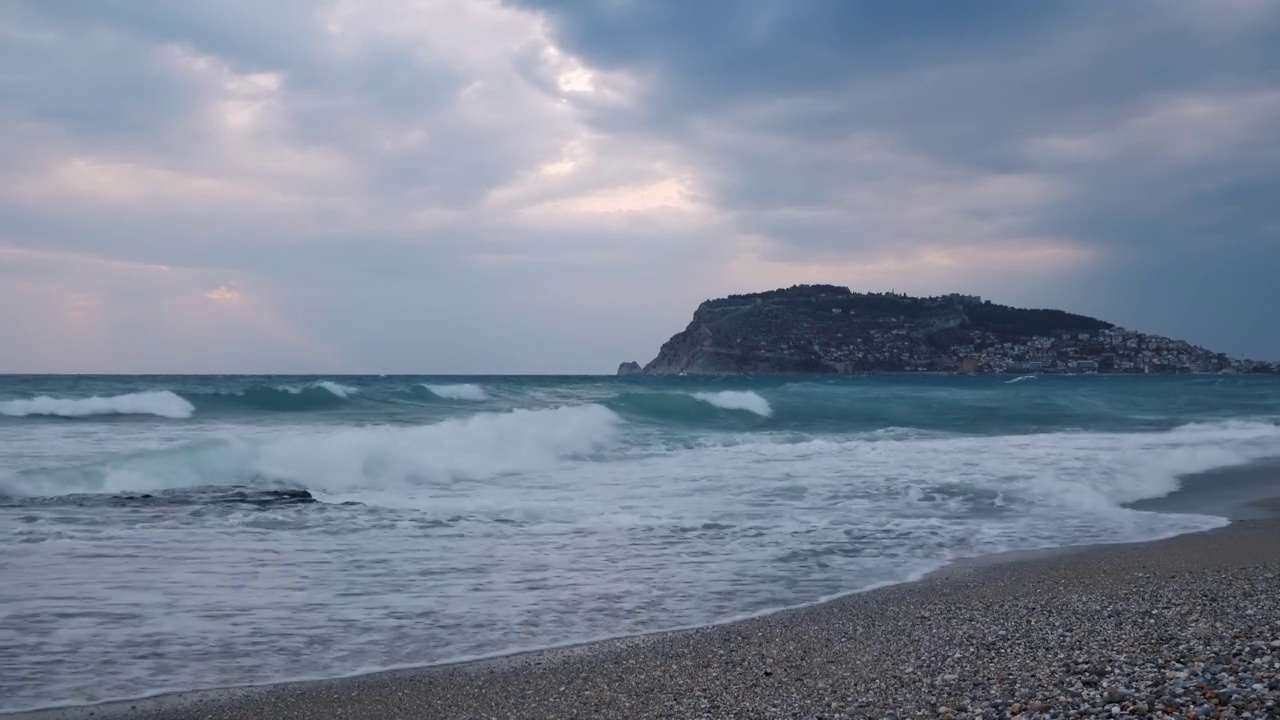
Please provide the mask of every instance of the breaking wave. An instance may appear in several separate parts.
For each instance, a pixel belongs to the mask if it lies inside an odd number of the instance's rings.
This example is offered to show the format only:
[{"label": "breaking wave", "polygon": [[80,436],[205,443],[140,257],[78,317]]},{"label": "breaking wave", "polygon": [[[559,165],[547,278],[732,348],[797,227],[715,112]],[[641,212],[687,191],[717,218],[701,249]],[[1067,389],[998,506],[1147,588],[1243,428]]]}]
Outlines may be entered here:
[{"label": "breaking wave", "polygon": [[1030,380],[1034,380],[1038,377],[1034,375],[1024,375],[1005,381],[1005,384],[1014,384]]},{"label": "breaking wave", "polygon": [[720,426],[727,428],[757,426],[761,420],[772,416],[772,409],[767,400],[753,392],[722,391],[692,394],[675,392],[644,392],[622,393],[608,400],[606,405],[630,419],[652,423],[686,426]]},{"label": "breaking wave", "polygon": [[450,488],[453,483],[549,469],[566,460],[590,456],[615,438],[620,420],[611,410],[597,404],[546,410],[517,410],[500,413],[486,413],[415,427],[370,427],[298,433],[261,440],[250,437],[199,441],[156,452],[146,452],[83,468],[19,475],[3,483],[0,495],[43,496],[88,493],[150,492],[216,486],[241,486],[263,488],[295,487],[326,494],[328,500],[352,500],[399,505],[408,498]]},{"label": "breaking wave", "polygon": [[347,399],[359,390],[353,387],[342,385],[338,383],[330,381],[318,381],[312,385],[300,389],[290,388],[286,390],[290,392],[303,392],[309,387],[313,387],[322,389],[339,398]]},{"label": "breaking wave", "polygon": [[[592,487],[624,487],[665,477],[680,488],[687,481],[733,483],[745,477],[755,493],[801,476],[808,493],[838,503],[856,497],[862,502],[904,503],[916,514],[1011,520],[1026,515],[1033,528],[1057,527],[1045,545],[1106,540],[1108,521],[1157,526],[1169,517],[1139,519],[1124,507],[1130,502],[1161,497],[1179,489],[1181,476],[1275,457],[1280,446],[1280,425],[1248,421],[1188,424],[1168,431],[1133,433],[1065,432],[1008,436],[845,437],[792,442],[742,436],[738,442],[636,455],[621,434],[622,418],[601,404],[547,410],[483,413],[419,427],[371,427],[294,433],[264,439],[252,436],[192,442],[159,451],[143,452],[86,467],[20,473],[0,480],[0,496],[55,499],[89,493],[128,494],[127,501],[158,503],[200,502],[281,503],[280,490],[288,502],[349,503],[427,511],[442,518],[477,513],[508,517],[531,508],[518,488],[538,497],[568,475]],[[533,503],[542,511],[566,512],[561,495],[553,503]],[[210,488],[244,488],[227,494]]]},{"label": "breaking wave", "polygon": [[239,391],[192,395],[198,410],[225,410],[246,409],[279,412],[300,412],[335,409],[346,406],[359,389],[330,381],[319,381],[304,385],[253,385]]},{"label": "breaking wave", "polygon": [[484,388],[478,385],[469,383],[461,384],[446,384],[442,385],[430,384],[422,384],[423,388],[440,398],[447,399],[473,401],[483,401],[489,398]]},{"label": "breaking wave", "polygon": [[44,396],[27,399],[0,401],[0,414],[12,417],[47,416],[71,418],[111,415],[148,415],[176,419],[190,418],[196,409],[189,401],[170,391],[146,391],[106,397],[70,398],[59,398]]},{"label": "breaking wave", "polygon": [[701,392],[691,394],[696,399],[722,409],[744,411],[753,413],[762,417],[769,417],[773,415],[773,410],[768,401],[753,391],[721,391],[719,392]]}]

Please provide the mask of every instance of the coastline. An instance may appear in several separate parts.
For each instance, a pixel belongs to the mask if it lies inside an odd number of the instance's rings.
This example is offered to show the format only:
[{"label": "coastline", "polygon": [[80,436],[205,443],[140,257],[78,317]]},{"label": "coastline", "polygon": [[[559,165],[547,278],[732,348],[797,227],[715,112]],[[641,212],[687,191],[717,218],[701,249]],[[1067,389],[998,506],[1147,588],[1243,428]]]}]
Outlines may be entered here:
[{"label": "coastline", "polygon": [[[598,641],[459,663],[383,671],[353,677],[166,694],[140,699],[0,715],[17,720],[78,720],[82,718],[176,718],[603,717],[882,717],[892,709],[904,716],[1004,717],[1032,707],[994,696],[1017,696],[1008,683],[1051,693],[1095,690],[1105,700],[1103,685],[1075,672],[1078,688],[1059,687],[1076,659],[1092,668],[1104,659],[1157,654],[1177,643],[1207,642],[1205,634],[1256,635],[1262,643],[1280,642],[1280,600],[1268,589],[1280,586],[1280,485],[1275,465],[1247,468],[1255,485],[1269,486],[1269,496],[1254,492],[1217,508],[1235,522],[1218,529],[1140,543],[1070,547],[990,555],[956,561],[920,579],[725,624]],[[1200,496],[1219,479],[1212,473],[1194,478],[1166,500]],[[1279,678],[1263,689],[1280,698]],[[992,700],[1004,708],[977,707]]]}]

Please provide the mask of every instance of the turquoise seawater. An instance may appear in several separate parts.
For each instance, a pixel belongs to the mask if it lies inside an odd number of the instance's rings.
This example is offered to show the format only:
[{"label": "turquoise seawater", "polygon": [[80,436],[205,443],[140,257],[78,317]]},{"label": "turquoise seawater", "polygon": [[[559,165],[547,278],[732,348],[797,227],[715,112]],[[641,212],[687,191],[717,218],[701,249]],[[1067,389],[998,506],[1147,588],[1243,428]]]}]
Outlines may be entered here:
[{"label": "turquoise seawater", "polygon": [[0,376],[0,711],[129,697],[172,690],[344,675],[383,668],[435,663],[607,637],[718,622],[914,578],[957,558],[1011,550],[1148,539],[1218,526],[1222,518],[1135,510],[1129,505],[1174,493],[1184,475],[1280,458],[1280,378],[1218,375],[1165,377],[745,377]]},{"label": "turquoise seawater", "polygon": [[[896,376],[665,377],[393,376],[0,376],[0,418],[79,417],[103,421],[148,415],[209,422],[281,424],[386,424],[431,422],[478,412],[535,409],[597,403],[638,424],[678,426],[682,431],[740,429],[759,431],[849,432],[899,427],[992,434],[1067,429],[1166,429],[1181,423],[1229,418],[1273,417],[1280,413],[1280,378],[1265,376]],[[735,413],[695,393],[742,392],[759,394],[772,412]]]}]

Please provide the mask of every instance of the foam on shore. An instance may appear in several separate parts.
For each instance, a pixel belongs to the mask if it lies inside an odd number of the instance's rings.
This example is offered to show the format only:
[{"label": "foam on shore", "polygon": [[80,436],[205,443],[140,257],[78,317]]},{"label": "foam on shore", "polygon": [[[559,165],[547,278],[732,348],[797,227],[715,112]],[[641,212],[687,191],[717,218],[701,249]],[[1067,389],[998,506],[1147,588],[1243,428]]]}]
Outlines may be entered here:
[{"label": "foam on shore", "polygon": [[[1043,701],[1055,711],[1110,714],[1110,704],[1127,714],[1159,701],[1150,692],[1173,694],[1180,711],[1206,700],[1204,690],[1220,686],[1258,708],[1277,701],[1280,681],[1229,689],[1239,673],[1209,662],[1192,663],[1188,657],[1223,653],[1257,661],[1252,672],[1280,670],[1280,650],[1269,645],[1280,633],[1280,598],[1272,590],[1280,562],[1280,520],[1264,519],[1152,543],[1101,546],[1030,559],[954,565],[918,582],[847,596],[834,601],[726,625],[543,651],[468,664],[387,672],[344,679],[181,694],[147,700],[20,715],[25,720],[124,718],[177,719],[196,711],[209,720],[336,716],[358,719],[396,716],[439,717],[589,716],[603,718],[669,716],[879,716],[891,708],[904,716],[963,716],[958,707],[1005,713]],[[1149,681],[1162,689],[1135,691]],[[1127,688],[1113,697],[1106,689]]]}]

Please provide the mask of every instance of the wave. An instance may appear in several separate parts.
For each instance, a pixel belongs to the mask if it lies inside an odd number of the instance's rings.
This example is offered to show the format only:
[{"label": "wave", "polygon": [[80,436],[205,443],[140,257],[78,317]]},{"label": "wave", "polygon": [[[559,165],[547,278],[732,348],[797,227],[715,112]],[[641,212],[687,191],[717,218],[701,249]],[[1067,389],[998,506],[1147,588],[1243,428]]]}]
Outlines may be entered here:
[{"label": "wave", "polygon": [[319,381],[305,385],[252,385],[242,390],[191,395],[197,409],[206,410],[246,409],[280,412],[299,412],[334,409],[346,406],[360,389],[329,381]]},{"label": "wave", "polygon": [[175,489],[234,485],[261,488],[293,487],[324,494],[327,501],[353,500],[398,505],[413,497],[430,497],[434,490],[448,495],[456,482],[481,481],[505,475],[543,471],[569,459],[587,457],[615,439],[621,419],[612,411],[598,404],[543,410],[516,410],[500,413],[485,413],[416,427],[368,427],[290,434],[267,439],[244,437],[200,441],[157,452],[147,452],[88,467],[63,471],[22,474],[0,484],[0,494],[32,497],[88,493],[155,492]]},{"label": "wave", "polygon": [[1033,375],[1024,375],[1005,381],[1005,384],[1013,384],[1022,382],[1037,379],[1037,376]]},{"label": "wave", "polygon": [[773,411],[768,401],[753,391],[720,391],[718,392],[700,392],[691,394],[696,399],[723,409],[746,411],[764,417],[772,417]]},{"label": "wave", "polygon": [[171,391],[146,391],[105,397],[97,396],[86,398],[59,398],[44,396],[27,399],[0,401],[0,414],[12,417],[49,416],[72,418],[117,415],[147,415],[175,419],[186,419],[193,415],[195,408],[189,401]]},{"label": "wave", "polygon": [[709,399],[698,398],[695,394],[676,392],[629,392],[618,394],[605,401],[605,405],[628,419],[649,424],[734,429],[745,429],[758,427],[762,419],[769,418],[772,410],[765,399],[752,393],[760,401],[756,404],[756,410],[763,410],[766,414],[730,406],[754,403],[750,398],[738,398],[744,402],[738,402],[722,393],[700,393]]},{"label": "wave", "polygon": [[[738,443],[636,453],[620,432],[625,425],[616,413],[598,404],[547,410],[484,413],[425,426],[353,428],[261,438],[245,437],[202,441],[116,459],[88,467],[24,473],[0,480],[0,495],[23,498],[127,493],[131,502],[208,503],[209,488],[248,488],[250,501],[261,491],[304,490],[320,501],[415,509],[439,518],[469,517],[613,523],[628,520],[608,505],[620,488],[651,485],[656,477],[692,502],[708,487],[725,487],[773,503],[773,493],[798,491],[821,506],[857,508],[869,517],[915,518],[925,524],[951,517],[991,522],[990,533],[1009,533],[1010,548],[1026,540],[1026,532],[1044,534],[1043,545],[1112,541],[1117,537],[1148,539],[1177,526],[1176,517],[1127,509],[1129,503],[1165,496],[1179,488],[1183,476],[1275,457],[1280,451],[1280,425],[1247,421],[1189,424],[1167,431],[1131,433],[1061,432],[1034,435],[849,437],[779,442],[743,435]],[[595,501],[575,502],[555,488],[590,495]]]},{"label": "wave", "polygon": [[472,401],[483,401],[489,398],[484,388],[475,384],[466,383],[462,384],[449,384],[441,385],[425,384],[421,386],[439,398]]},{"label": "wave", "polygon": [[[1078,389],[1063,383],[1034,382],[1034,391],[1010,393],[1002,389],[1005,378],[983,386],[961,388],[940,383],[839,385],[808,381],[756,389],[682,392],[672,389],[624,391],[604,401],[607,406],[638,422],[722,430],[765,429],[776,431],[858,433],[893,427],[951,433],[1001,434],[1052,431],[1077,428],[1100,430],[1165,430],[1195,419],[1214,419],[1215,407],[1192,398],[1180,397],[1177,408],[1164,399]],[[1149,411],[1146,418],[1135,418],[1134,413]]]},{"label": "wave", "polygon": [[[352,395],[358,392],[358,388],[342,385],[338,383],[330,381],[317,381],[313,385],[307,387],[316,387],[324,390],[339,398],[347,399]],[[286,388],[290,392],[304,392],[307,388],[305,387],[300,389]]]}]

